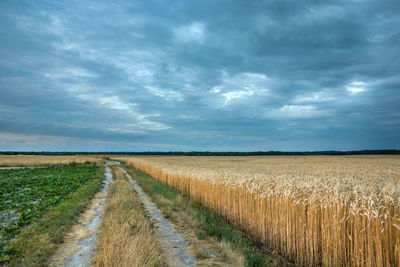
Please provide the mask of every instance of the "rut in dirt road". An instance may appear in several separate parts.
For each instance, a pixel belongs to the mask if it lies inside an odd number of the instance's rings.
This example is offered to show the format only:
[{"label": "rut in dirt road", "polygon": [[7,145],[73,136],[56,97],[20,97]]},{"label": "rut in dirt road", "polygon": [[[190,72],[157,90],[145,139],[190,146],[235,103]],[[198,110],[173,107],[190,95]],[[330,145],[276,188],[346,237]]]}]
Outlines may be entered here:
[{"label": "rut in dirt road", "polygon": [[163,248],[167,259],[167,265],[176,267],[185,266],[191,267],[192,266],[196,266],[194,257],[189,253],[189,247],[186,243],[183,235],[176,232],[173,226],[169,220],[165,218],[158,208],[157,208],[156,204],[151,201],[149,197],[142,189],[123,168],[118,167],[126,176],[141,200],[148,215],[154,222],[155,228],[155,232],[158,237]]},{"label": "rut in dirt road", "polygon": [[105,171],[105,179],[103,183],[104,184],[102,190],[96,194],[92,200],[90,205],[83,214],[79,217],[77,225],[73,226],[71,232],[67,234],[65,241],[60,247],[50,261],[49,266],[80,267],[90,266],[90,262],[94,255],[97,241],[97,230],[100,225],[104,207],[104,203],[107,195],[107,190],[113,179],[112,171],[109,165],[116,165],[120,162],[107,161]]}]

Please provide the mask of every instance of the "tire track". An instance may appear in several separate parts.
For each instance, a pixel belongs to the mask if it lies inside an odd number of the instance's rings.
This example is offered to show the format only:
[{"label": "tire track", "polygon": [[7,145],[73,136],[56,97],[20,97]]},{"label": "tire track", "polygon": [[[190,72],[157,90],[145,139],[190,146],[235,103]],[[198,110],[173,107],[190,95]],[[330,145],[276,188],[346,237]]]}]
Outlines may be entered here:
[{"label": "tire track", "polygon": [[107,190],[109,186],[113,181],[111,168],[108,166],[120,164],[119,162],[111,161],[107,161],[105,171],[105,179],[103,182],[103,187],[101,191],[97,193],[84,213],[79,217],[78,222],[67,235],[64,242],[57,251],[50,261],[49,266],[80,267],[89,266],[90,262],[94,255],[97,241],[97,230],[100,225],[104,207],[104,203],[107,195]]},{"label": "tire track", "polygon": [[118,167],[125,175],[132,186],[137,193],[143,204],[147,214],[153,222],[155,227],[155,232],[159,239],[162,247],[163,247],[165,255],[167,259],[167,265],[176,267],[185,266],[191,267],[192,266],[196,266],[194,257],[189,253],[189,247],[186,243],[183,235],[176,232],[171,222],[163,216],[163,215],[157,207],[155,203],[151,201],[149,197],[136,182],[132,178],[130,174],[126,172],[126,170],[120,167]]}]

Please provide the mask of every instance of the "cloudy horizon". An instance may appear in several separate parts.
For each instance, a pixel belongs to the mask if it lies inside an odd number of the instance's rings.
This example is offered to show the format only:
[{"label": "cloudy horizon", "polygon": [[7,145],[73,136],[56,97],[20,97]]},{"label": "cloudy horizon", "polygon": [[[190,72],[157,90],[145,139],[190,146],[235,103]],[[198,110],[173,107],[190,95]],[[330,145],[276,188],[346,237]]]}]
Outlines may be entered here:
[{"label": "cloudy horizon", "polygon": [[0,150],[77,151],[265,151],[273,150],[292,151],[386,149],[400,149],[400,27],[400,5],[395,1],[244,1],[240,0],[176,1],[157,0],[145,1],[0,1]]}]

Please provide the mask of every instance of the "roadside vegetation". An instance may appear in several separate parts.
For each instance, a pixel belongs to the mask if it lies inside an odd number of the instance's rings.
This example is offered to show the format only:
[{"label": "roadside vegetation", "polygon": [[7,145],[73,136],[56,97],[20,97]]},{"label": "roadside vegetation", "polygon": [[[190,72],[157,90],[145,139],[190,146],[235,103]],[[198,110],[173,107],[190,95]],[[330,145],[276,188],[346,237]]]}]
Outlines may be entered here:
[{"label": "roadside vegetation", "polygon": [[[172,221],[179,231],[184,232],[186,238],[192,248],[192,253],[196,258],[198,266],[286,266],[290,265],[287,261],[278,255],[273,255],[254,242],[244,233],[235,228],[223,218],[219,216],[215,213],[155,179],[143,172],[141,172],[127,165],[126,168],[143,189],[157,205],[166,217]],[[213,254],[218,255],[219,260],[214,259]],[[194,232],[194,237],[189,235]],[[208,251],[210,248],[213,252]]]},{"label": "roadside vegetation", "polygon": [[165,266],[162,250],[152,229],[152,224],[147,217],[139,199],[132,187],[126,179],[125,175],[118,169],[114,167],[114,175],[115,181],[109,188],[105,205],[104,213],[98,235],[97,252],[93,261],[93,266],[127,266],[131,267],[154,266]]},{"label": "roadside vegetation", "polygon": [[1,264],[8,266],[41,266],[45,265],[49,257],[62,241],[64,235],[76,221],[76,217],[82,212],[96,192],[101,188],[103,177],[103,168],[93,165],[77,165],[73,164],[65,166],[55,166],[44,168],[30,169],[4,170],[0,171],[0,244]]}]

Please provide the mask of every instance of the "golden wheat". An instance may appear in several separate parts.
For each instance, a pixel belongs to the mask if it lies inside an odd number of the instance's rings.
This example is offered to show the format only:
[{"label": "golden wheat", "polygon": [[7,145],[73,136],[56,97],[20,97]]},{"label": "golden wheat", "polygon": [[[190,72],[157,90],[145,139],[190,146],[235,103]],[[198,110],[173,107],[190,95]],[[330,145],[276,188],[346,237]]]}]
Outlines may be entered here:
[{"label": "golden wheat", "polygon": [[400,212],[399,203],[400,181],[400,156],[357,156],[335,157],[319,156],[321,157],[122,157],[118,158],[189,195],[193,199],[200,202],[228,218],[233,223],[241,227],[266,245],[275,249],[297,264],[305,266],[315,265],[334,266],[400,266]]}]

